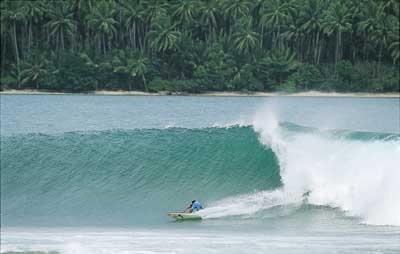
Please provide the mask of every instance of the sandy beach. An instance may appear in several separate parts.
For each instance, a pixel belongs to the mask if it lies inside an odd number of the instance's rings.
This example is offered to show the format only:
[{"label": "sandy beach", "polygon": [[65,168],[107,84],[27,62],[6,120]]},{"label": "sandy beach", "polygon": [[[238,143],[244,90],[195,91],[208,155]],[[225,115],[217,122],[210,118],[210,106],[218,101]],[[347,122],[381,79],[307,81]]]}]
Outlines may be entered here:
[{"label": "sandy beach", "polygon": [[173,93],[165,92],[153,93],[149,93],[141,91],[124,91],[120,90],[116,91],[111,91],[103,90],[88,92],[73,93],[63,92],[58,92],[38,90],[24,89],[26,90],[15,90],[5,90],[0,92],[0,94],[22,94],[26,95],[49,94],[77,94],[100,95],[123,96],[190,96],[286,96],[309,97],[375,97],[396,98],[400,98],[400,93],[349,93],[327,92],[316,91],[298,92],[293,93],[281,92],[232,92],[228,91],[220,92],[208,92],[196,94],[184,93]]}]

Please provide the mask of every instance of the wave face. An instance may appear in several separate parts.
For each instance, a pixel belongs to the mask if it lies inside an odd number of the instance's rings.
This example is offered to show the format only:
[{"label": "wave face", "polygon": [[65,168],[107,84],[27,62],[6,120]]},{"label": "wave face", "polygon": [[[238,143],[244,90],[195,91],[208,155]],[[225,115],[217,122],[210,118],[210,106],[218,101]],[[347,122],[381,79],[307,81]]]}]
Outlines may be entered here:
[{"label": "wave face", "polygon": [[174,128],[160,129],[140,129],[128,131],[72,132],[59,135],[28,134],[2,138],[1,165],[1,199],[2,225],[136,225],[142,223],[157,223],[165,219],[165,213],[172,210],[181,210],[187,202],[195,198],[204,202],[207,208],[200,212],[206,218],[219,218],[233,216],[260,218],[284,215],[293,211],[304,212],[313,207],[336,208],[348,215],[360,218],[362,223],[377,225],[400,225],[400,169],[400,135],[339,130],[321,130],[300,126],[287,122],[281,123],[271,114],[260,112],[249,126],[238,126],[197,129]]},{"label": "wave face", "polygon": [[229,196],[269,189],[272,190],[281,186],[279,170],[274,153],[259,142],[256,133],[249,127],[233,127],[226,128],[186,129],[180,128],[158,129],[141,129],[129,131],[81,132],[74,132],[57,135],[28,134],[2,138],[1,182],[2,220],[3,225],[121,225],[165,221],[165,212],[183,209],[187,202],[195,198],[210,202]]}]

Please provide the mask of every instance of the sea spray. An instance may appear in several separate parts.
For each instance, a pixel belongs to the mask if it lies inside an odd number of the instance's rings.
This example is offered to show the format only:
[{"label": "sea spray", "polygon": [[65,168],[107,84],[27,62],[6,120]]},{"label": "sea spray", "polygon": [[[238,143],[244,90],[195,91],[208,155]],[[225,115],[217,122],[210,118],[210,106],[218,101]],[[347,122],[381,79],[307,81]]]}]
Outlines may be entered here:
[{"label": "sea spray", "polygon": [[294,211],[302,205],[304,201],[304,197],[295,193],[291,193],[283,191],[280,189],[273,191],[261,191],[223,199],[213,203],[210,207],[199,212],[199,215],[206,219],[234,216],[238,216],[242,218],[253,218],[264,217],[263,211],[264,212],[269,209],[277,207],[290,207],[290,210]]},{"label": "sea spray", "polygon": [[309,204],[322,205],[340,208],[350,215],[360,217],[366,224],[385,225],[400,225],[400,196],[396,194],[400,192],[400,171],[398,167],[400,163],[400,143],[398,139],[380,140],[354,140],[338,137],[338,135],[327,135],[322,132],[305,133],[301,132],[283,134],[288,131],[278,125],[274,115],[267,112],[256,115],[254,123],[254,129],[260,136],[260,142],[271,148],[279,160],[280,170],[284,191],[301,195],[307,193]]},{"label": "sea spray", "polygon": [[[291,123],[280,123],[275,114],[270,110],[262,110],[255,115],[252,127],[257,134],[260,141],[264,145],[266,150],[272,149],[277,159],[282,180],[282,186],[274,191],[263,191],[226,198],[213,203],[201,213],[206,218],[215,218],[231,216],[241,216],[242,218],[260,216],[268,209],[281,206],[290,206],[296,209],[305,204],[338,208],[350,216],[359,217],[363,223],[375,225],[400,225],[400,195],[400,171],[398,167],[400,163],[400,142],[399,135],[393,134],[358,132],[353,132],[341,130],[321,130],[314,128],[298,126]],[[264,165],[266,169],[270,165]]]}]

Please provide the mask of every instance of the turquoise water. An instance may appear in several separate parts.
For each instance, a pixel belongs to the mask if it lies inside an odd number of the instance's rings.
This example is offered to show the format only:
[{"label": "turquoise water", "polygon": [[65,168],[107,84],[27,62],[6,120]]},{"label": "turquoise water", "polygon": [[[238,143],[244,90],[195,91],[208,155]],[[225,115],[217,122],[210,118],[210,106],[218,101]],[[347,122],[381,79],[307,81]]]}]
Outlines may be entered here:
[{"label": "turquoise water", "polygon": [[[328,253],[398,253],[400,249],[400,180],[400,99],[372,98],[227,97],[164,97],[53,95],[1,95],[1,251],[56,251],[60,253],[202,253]],[[199,199],[207,208],[200,212],[204,219],[200,222],[176,223],[164,215],[168,212],[182,210],[192,198]]]}]

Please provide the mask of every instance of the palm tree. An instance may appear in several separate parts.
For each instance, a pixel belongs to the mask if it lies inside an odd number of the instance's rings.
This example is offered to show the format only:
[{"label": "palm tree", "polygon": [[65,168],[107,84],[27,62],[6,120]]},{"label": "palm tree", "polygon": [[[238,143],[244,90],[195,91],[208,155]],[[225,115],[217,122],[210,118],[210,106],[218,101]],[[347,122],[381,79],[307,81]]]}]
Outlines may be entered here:
[{"label": "palm tree", "polygon": [[178,0],[172,7],[173,11],[172,15],[173,19],[179,23],[183,28],[185,30],[187,30],[190,25],[193,21],[194,20],[194,16],[198,7],[197,2],[193,0]]},{"label": "palm tree", "polygon": [[271,79],[275,80],[278,84],[282,84],[286,79],[290,73],[294,72],[299,66],[299,64],[296,59],[296,54],[289,51],[289,49],[279,49],[277,50],[273,50],[271,54],[264,58],[260,60],[260,66],[261,72],[267,75]]},{"label": "palm tree", "polygon": [[61,44],[61,49],[65,49],[65,36],[67,35],[72,36],[74,33],[76,25],[76,21],[73,18],[73,13],[68,10],[64,2],[58,2],[54,9],[49,12],[50,20],[46,25],[50,28],[50,35],[56,36],[56,46],[58,50]]},{"label": "palm tree", "polygon": [[280,0],[273,0],[271,4],[263,11],[260,22],[262,27],[269,28],[271,29],[273,35],[272,42],[272,48],[277,46],[281,47],[282,46],[280,42],[281,27],[287,23],[290,19],[290,12],[294,11],[292,4],[289,2],[284,2]]},{"label": "palm tree", "polygon": [[376,17],[382,14],[382,12],[381,14],[382,9],[377,7],[377,3],[374,1],[367,1],[362,5],[360,15],[360,20],[357,27],[358,29],[357,33],[358,32],[362,34],[363,38],[363,52],[364,60],[368,59],[369,52],[368,47],[371,43],[370,35],[371,31],[375,30],[377,22],[376,21]]},{"label": "palm tree", "polygon": [[2,47],[0,52],[1,56],[1,63],[0,61],[1,67],[1,71],[3,71],[3,67],[5,66],[6,56],[5,52],[6,52],[7,41],[9,25],[6,21],[3,21],[3,12],[6,12],[6,9],[3,3],[1,3],[0,6],[0,11],[1,15],[0,20],[0,38],[1,43],[0,41]]},{"label": "palm tree", "polygon": [[[145,91],[148,92],[147,82],[146,78],[146,74],[149,68],[150,62],[142,53],[138,52],[130,52],[126,54],[122,53],[119,58],[115,59],[116,64],[118,65],[114,68],[114,72],[118,72],[128,74],[132,81],[139,77],[142,80]],[[130,82],[129,84],[129,90],[133,90]]]},{"label": "palm tree", "polygon": [[378,55],[378,65],[380,65],[383,57],[383,50],[388,44],[389,46],[389,40],[391,35],[391,31],[389,30],[388,21],[386,18],[383,18],[379,24],[376,30],[372,31],[371,38],[379,48]]},{"label": "palm tree", "polygon": [[139,57],[135,59],[135,61],[130,62],[128,66],[131,71],[130,72],[132,77],[136,78],[137,77],[142,79],[143,80],[143,84],[146,92],[148,92],[147,81],[146,83],[146,78],[145,78],[147,70],[148,70],[149,60],[142,55],[139,55]]},{"label": "palm tree", "polygon": [[144,12],[141,5],[137,5],[135,4],[133,5],[124,5],[124,9],[123,12],[125,23],[125,27],[129,34],[129,40],[133,48],[137,48],[137,42],[138,26],[143,22],[144,18]]},{"label": "palm tree", "polygon": [[233,26],[233,21],[241,17],[246,16],[248,15],[251,9],[252,3],[248,0],[225,0],[222,2],[222,6],[224,13],[224,17],[228,18],[229,24],[229,40],[231,35]]},{"label": "palm tree", "polygon": [[24,84],[34,84],[37,90],[38,89],[39,89],[40,80],[44,77],[43,76],[47,74],[47,68],[46,70],[47,61],[43,59],[33,59],[33,61],[31,62],[24,62],[22,66],[23,66],[23,71],[22,69],[21,76],[22,80],[21,83]]},{"label": "palm tree", "polygon": [[87,22],[86,18],[89,13],[91,13],[95,4],[95,0],[72,0],[71,7],[71,9],[74,14],[74,18],[77,22],[77,28],[81,38],[80,37],[82,48],[83,46],[84,48],[87,37]]},{"label": "palm tree", "polygon": [[217,24],[217,21],[218,9],[215,1],[206,1],[206,2],[202,4],[200,8],[201,18],[201,23],[206,26],[208,26],[208,35],[207,39],[208,43],[212,43],[211,42],[216,36],[216,32],[215,32]]},{"label": "palm tree", "polygon": [[44,6],[42,1],[28,1],[24,3],[22,10],[22,11],[27,19],[29,29],[28,30],[28,49],[30,53],[33,38],[32,25],[34,23],[38,23],[38,22],[43,16],[45,9],[44,11]]},{"label": "palm tree", "polygon": [[335,66],[341,58],[342,54],[342,36],[343,32],[351,31],[351,14],[347,12],[347,10],[343,7],[341,3],[334,3],[329,7],[327,15],[324,21],[323,30],[329,37],[332,33],[336,33],[336,38],[335,61]]},{"label": "palm tree", "polygon": [[399,16],[400,6],[399,7],[400,3],[398,0],[385,0],[384,3],[384,9],[385,13],[393,15],[398,17]]},{"label": "palm tree", "polygon": [[302,9],[302,22],[301,29],[314,38],[310,44],[308,48],[309,50],[313,49],[314,53],[313,54],[314,63],[319,63],[320,56],[322,48],[322,44],[320,42],[320,35],[322,31],[323,16],[326,6],[323,0],[310,0],[306,1],[306,5]]},{"label": "palm tree", "polygon": [[166,16],[167,14],[168,3],[164,0],[153,0],[151,1],[145,1],[140,4],[143,6],[144,14],[145,14],[144,19],[145,20],[143,28],[143,33],[142,40],[138,42],[140,42],[143,46],[141,47],[143,48],[147,51],[150,45],[149,44],[148,37],[149,39],[148,33],[151,29],[153,27],[153,23],[160,19],[161,18]]},{"label": "palm tree", "polygon": [[151,43],[150,44],[151,48],[157,52],[161,52],[163,53],[168,50],[172,50],[176,47],[178,38],[181,36],[180,32],[175,30],[176,25],[172,25],[172,27],[166,19],[161,19],[160,22],[154,23],[152,27],[152,29],[148,34],[149,38],[151,39]]},{"label": "palm tree", "polygon": [[394,64],[400,60],[400,39],[398,34],[397,33],[396,37],[391,44],[390,43],[389,49],[391,49],[391,55],[393,59],[393,62]]},{"label": "palm tree", "polygon": [[153,20],[157,19],[161,16],[165,16],[167,13],[168,4],[167,4],[165,0],[154,0],[150,1],[147,1],[143,3],[143,9],[145,10],[146,14],[146,21],[151,28]]},{"label": "palm tree", "polygon": [[233,36],[233,43],[236,49],[241,54],[248,54],[257,47],[257,46],[259,42],[259,34],[251,29],[251,18],[250,18],[246,20],[243,20],[240,28]]},{"label": "palm tree", "polygon": [[288,26],[285,32],[282,33],[282,39],[285,40],[288,44],[292,44],[292,47],[298,52],[298,56],[301,61],[303,54],[304,56],[305,51],[303,48],[303,43],[305,39],[306,36],[304,31],[301,27],[301,23],[295,23]]},{"label": "palm tree", "polygon": [[[371,1],[368,6],[371,7],[364,10],[364,15],[363,19],[360,23],[360,27],[364,30],[367,35],[371,35],[368,38],[377,46],[378,50],[378,68],[380,67],[383,56],[383,49],[391,44],[389,42],[392,33],[391,29],[392,25],[390,24],[397,22],[397,28],[398,26],[398,20],[392,16],[385,14],[385,3],[380,3],[376,4]],[[377,72],[380,70],[376,70]]]},{"label": "palm tree", "polygon": [[96,36],[99,42],[99,49],[102,49],[104,56],[107,52],[107,43],[110,50],[111,48],[111,40],[117,32],[116,26],[117,22],[114,18],[115,13],[115,9],[113,5],[106,2],[100,2],[100,4],[93,9],[93,14],[89,16],[88,23],[89,27],[94,31],[96,31]]},{"label": "palm tree", "polygon": [[14,51],[16,63],[17,75],[16,74],[18,88],[21,88],[20,77],[20,60],[18,44],[17,33],[17,23],[22,20],[23,20],[23,13],[21,8],[19,2],[4,2],[5,6],[4,11],[2,8],[1,15],[1,22],[5,27],[12,26],[12,31],[10,31],[12,35],[12,42],[14,46]]},{"label": "palm tree", "polygon": [[73,11],[78,13],[82,12],[85,13],[88,12],[86,11],[91,12],[94,5],[94,0],[72,0],[72,4],[71,7]]}]

